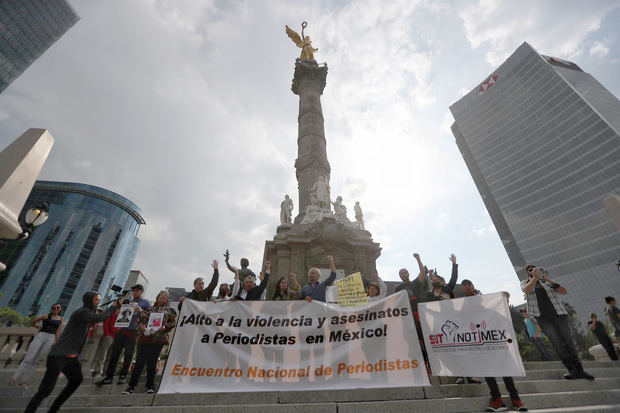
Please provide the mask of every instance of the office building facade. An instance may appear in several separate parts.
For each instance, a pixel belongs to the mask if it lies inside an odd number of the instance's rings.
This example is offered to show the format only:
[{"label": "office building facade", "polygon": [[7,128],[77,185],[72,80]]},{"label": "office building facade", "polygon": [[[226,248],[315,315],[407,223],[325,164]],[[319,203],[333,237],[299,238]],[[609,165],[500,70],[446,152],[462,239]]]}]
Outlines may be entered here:
[{"label": "office building facade", "polygon": [[27,240],[10,241],[0,246],[0,261],[7,263],[7,269],[0,274],[0,306],[9,306],[24,314],[46,313],[55,302],[62,304],[64,314],[69,314],[82,305],[81,296],[88,291],[99,291],[104,298],[112,285],[125,285],[139,245],[138,233],[140,225],[145,224],[139,208],[131,201],[113,192],[91,185],[63,182],[37,181],[25,205],[24,210],[45,203],[49,205],[49,218],[44,224],[37,228]]},{"label": "office building facade", "polygon": [[574,63],[537,53],[529,44],[524,43],[496,70],[479,85],[449,108],[455,119],[452,129],[457,144],[519,278],[526,278],[524,267],[529,263],[547,268],[551,278],[565,286],[569,292],[566,301],[574,307],[582,321],[592,312],[598,313],[600,319],[605,295],[620,296],[620,273],[615,265],[620,255],[620,234],[604,204],[604,198],[620,192],[620,103],[616,97]]},{"label": "office building facade", "polygon": [[46,1],[42,0],[2,0],[0,4],[0,93],[14,80],[18,77],[55,42],[78,21],[79,17],[67,1],[63,0]]}]

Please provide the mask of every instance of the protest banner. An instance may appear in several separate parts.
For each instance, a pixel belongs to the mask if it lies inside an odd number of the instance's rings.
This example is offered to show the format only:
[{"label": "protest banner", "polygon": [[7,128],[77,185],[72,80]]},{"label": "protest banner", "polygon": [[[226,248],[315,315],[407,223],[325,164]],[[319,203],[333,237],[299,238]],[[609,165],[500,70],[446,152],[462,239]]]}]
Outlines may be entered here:
[{"label": "protest banner", "polygon": [[130,323],[137,305],[134,303],[130,304],[122,305],[115,323],[113,327],[120,328],[124,328],[128,327]]},{"label": "protest banner", "polygon": [[307,390],[423,386],[429,384],[406,292],[401,292],[363,307],[341,308],[314,301],[199,302],[188,299],[184,301],[160,388],[158,393],[196,393],[295,390]]},{"label": "protest banner", "polygon": [[334,284],[337,289],[337,302],[340,307],[355,307],[365,305],[368,303],[368,298],[364,286],[363,280],[360,272],[357,272],[342,279],[335,281]]},{"label": "protest banner", "polygon": [[516,335],[513,328],[507,300],[502,292],[426,303],[420,303],[418,307],[425,343],[433,375],[444,376],[525,376],[524,368],[519,352]]}]

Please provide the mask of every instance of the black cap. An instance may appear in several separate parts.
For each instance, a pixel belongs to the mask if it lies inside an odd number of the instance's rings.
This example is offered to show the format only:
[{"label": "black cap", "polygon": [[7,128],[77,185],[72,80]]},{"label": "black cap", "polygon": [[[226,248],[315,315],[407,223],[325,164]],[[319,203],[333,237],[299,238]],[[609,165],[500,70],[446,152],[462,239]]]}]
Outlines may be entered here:
[{"label": "black cap", "polygon": [[136,289],[143,291],[144,291],[144,289],[143,285],[139,284],[134,285],[131,289],[133,290]]},{"label": "black cap", "polygon": [[470,280],[466,279],[464,279],[461,281],[461,285],[465,284],[469,283],[467,284],[472,284],[473,286],[473,284]]}]

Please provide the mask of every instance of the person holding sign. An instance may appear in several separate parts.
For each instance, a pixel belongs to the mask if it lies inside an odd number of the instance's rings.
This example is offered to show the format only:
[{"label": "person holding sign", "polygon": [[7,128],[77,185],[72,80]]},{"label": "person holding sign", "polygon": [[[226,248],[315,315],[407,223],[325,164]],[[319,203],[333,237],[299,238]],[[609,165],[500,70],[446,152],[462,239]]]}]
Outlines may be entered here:
[{"label": "person holding sign", "polygon": [[336,269],[333,257],[331,255],[327,256],[330,267],[330,276],[323,282],[319,283],[320,273],[317,268],[311,268],[308,273],[309,283],[302,288],[300,295],[300,299],[304,299],[309,302],[314,300],[322,302],[325,302],[326,288],[327,287],[333,284],[336,277]]},{"label": "person holding sign", "polygon": [[265,261],[264,268],[264,276],[261,281],[260,285],[256,286],[256,280],[254,276],[250,275],[246,276],[244,282],[244,289],[231,300],[236,301],[236,300],[249,301],[256,301],[260,300],[262,295],[268,284],[270,272],[271,261]]},{"label": "person holding sign", "polygon": [[292,285],[292,287],[289,291],[288,285],[288,281],[285,277],[281,277],[278,282],[276,288],[272,297],[272,300],[278,301],[287,300],[295,300],[301,289],[299,283],[297,282],[295,274],[291,273],[289,275]]},{"label": "person holding sign", "polygon": [[127,388],[122,394],[133,394],[145,365],[147,370],[146,381],[146,394],[150,394],[154,393],[154,382],[157,369],[157,361],[161,351],[165,345],[169,343],[169,332],[175,327],[177,315],[175,310],[169,307],[168,302],[169,297],[167,291],[161,291],[157,296],[154,305],[148,310],[141,313],[137,322],[138,329],[140,336],[138,340],[137,349],[136,362]]},{"label": "person holding sign", "polygon": [[[134,305],[135,309],[128,325],[118,330],[112,343],[109,363],[103,379],[94,383],[95,385],[100,386],[107,384],[111,384],[117,364],[122,353],[124,353],[123,365],[119,374],[118,384],[124,384],[126,380],[126,376],[129,370],[132,360],[137,340],[137,329],[136,331],[137,320],[140,313],[150,308],[150,303],[142,297],[145,288],[140,284],[136,284],[132,289],[133,299],[130,304]],[[119,322],[122,321],[123,312],[122,308],[115,326],[118,327]]]},{"label": "person holding sign", "polygon": [[193,283],[194,289],[188,294],[184,297],[181,297],[180,301],[178,305],[178,310],[181,311],[182,304],[184,299],[187,298],[198,301],[210,301],[213,293],[217,285],[219,278],[218,261],[213,259],[212,266],[214,270],[212,278],[210,283],[205,290],[204,285],[204,279],[200,277],[196,278]]}]

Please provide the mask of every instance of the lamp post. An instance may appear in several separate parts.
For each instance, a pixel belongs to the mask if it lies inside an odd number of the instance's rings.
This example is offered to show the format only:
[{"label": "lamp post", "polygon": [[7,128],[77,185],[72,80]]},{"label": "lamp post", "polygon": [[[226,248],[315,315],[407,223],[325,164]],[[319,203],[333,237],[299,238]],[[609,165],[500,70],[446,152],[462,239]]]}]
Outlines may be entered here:
[{"label": "lamp post", "polygon": [[[24,216],[24,226],[22,227],[22,231],[17,237],[13,239],[5,238],[0,238],[0,244],[3,243],[14,240],[22,240],[28,238],[34,229],[48,220],[49,214],[49,209],[47,203],[43,203],[38,206],[31,208],[27,210]],[[0,262],[0,272],[5,270],[6,266],[4,263]]]}]

